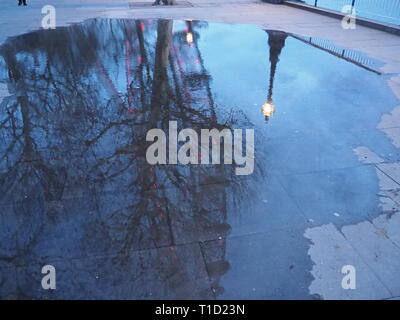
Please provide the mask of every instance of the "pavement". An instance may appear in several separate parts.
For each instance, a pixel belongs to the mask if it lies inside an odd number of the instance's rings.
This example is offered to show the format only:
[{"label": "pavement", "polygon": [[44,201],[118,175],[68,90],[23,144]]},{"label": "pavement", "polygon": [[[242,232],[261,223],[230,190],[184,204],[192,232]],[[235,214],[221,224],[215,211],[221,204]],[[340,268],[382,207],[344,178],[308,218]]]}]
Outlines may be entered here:
[{"label": "pavement", "polygon": [[[309,111],[290,113],[269,123],[265,165],[268,174],[259,176],[264,182],[255,182],[255,190],[247,187],[238,192],[224,181],[188,184],[187,195],[169,186],[170,194],[149,205],[166,206],[168,212],[147,221],[137,220],[117,204],[126,204],[129,197],[113,180],[100,188],[97,183],[82,185],[67,185],[60,196],[53,198],[53,189],[57,190],[57,183],[50,182],[44,189],[52,191],[42,194],[32,186],[26,188],[1,180],[2,191],[9,187],[16,192],[1,198],[1,219],[5,238],[0,247],[0,298],[122,298],[153,299],[162,298],[233,299],[398,299],[400,295],[400,281],[396,271],[400,269],[400,197],[400,37],[360,26],[353,30],[344,30],[338,20],[291,7],[244,0],[199,1],[178,1],[179,7],[129,6],[128,1],[53,1],[57,11],[57,26],[65,26],[92,18],[133,19],[188,19],[230,24],[242,24],[241,28],[279,30],[301,36],[327,40],[336,46],[358,53],[376,61],[380,75],[371,74],[346,65],[336,76],[334,67],[347,63],[337,58],[323,58],[326,63],[332,63],[331,79],[347,79],[353,74],[352,83],[337,86],[350,98],[345,101],[333,101],[337,93],[325,93],[326,100],[311,100],[306,93],[302,98],[314,107]],[[0,5],[0,43],[13,36],[40,29],[42,16],[41,9],[47,1],[28,1],[29,7],[22,8],[3,1]],[[291,71],[300,73],[311,68],[316,75],[322,71],[304,56],[298,57],[299,65],[287,63],[280,89],[276,85],[275,96],[288,95],[284,90],[301,95],[300,82],[291,88]],[[41,267],[45,264],[54,264],[60,277],[58,289],[48,293],[40,288]],[[344,290],[342,286],[342,268],[347,265],[355,266],[357,273],[357,289]],[[358,106],[357,112],[338,111],[328,121],[326,114],[317,107],[321,101],[332,107],[342,104]],[[202,204],[198,209],[213,213],[215,221],[202,221],[193,210],[193,203]],[[237,215],[232,214],[236,195],[247,194]],[[9,101],[10,87],[0,82],[0,101]],[[48,173],[49,177],[62,176],[64,172],[56,168],[56,173]],[[311,88],[312,78],[302,77],[308,81],[303,87]],[[225,197],[223,210],[219,206],[221,196]],[[76,154],[65,145],[64,153]],[[147,209],[139,208],[138,213],[145,215]],[[51,158],[58,167],[62,160]],[[2,169],[1,173],[11,173],[10,169]],[[317,53],[310,52],[310,57],[318,57]],[[195,202],[184,202],[192,196]],[[308,52],[304,47],[299,47],[301,52]],[[232,34],[241,30],[233,27]],[[237,96],[234,103],[242,103]],[[288,61],[297,61],[293,55]],[[367,95],[366,90],[377,91]],[[161,230],[152,230],[155,224]]]}]

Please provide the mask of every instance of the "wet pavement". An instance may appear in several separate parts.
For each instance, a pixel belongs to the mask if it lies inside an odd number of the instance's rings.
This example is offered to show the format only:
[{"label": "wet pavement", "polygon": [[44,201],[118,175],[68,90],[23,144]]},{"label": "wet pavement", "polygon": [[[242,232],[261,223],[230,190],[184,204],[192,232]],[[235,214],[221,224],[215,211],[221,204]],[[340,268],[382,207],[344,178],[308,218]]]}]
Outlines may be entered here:
[{"label": "wet pavement", "polygon": [[[400,103],[388,85],[386,77],[312,46],[282,31],[267,30],[251,25],[232,25],[200,21],[94,19],[67,27],[33,32],[11,38],[0,46],[0,83],[2,95],[0,118],[0,269],[0,298],[49,299],[53,298],[166,299],[305,299],[328,298],[326,287],[315,281],[328,272],[337,276],[337,270],[316,270],[320,265],[320,252],[326,252],[325,243],[319,242],[320,233],[336,236],[336,229],[350,230],[345,240],[338,235],[333,243],[352,241],[351,226],[368,221],[385,224],[381,214],[397,217],[399,200],[395,191],[400,188],[397,169],[400,153],[385,131],[400,126],[389,121],[382,122]],[[146,132],[153,128],[167,129],[170,120],[176,120],[180,129],[251,128],[255,130],[255,169],[252,175],[236,176],[232,165],[149,165],[146,160]],[[365,247],[352,245],[354,252],[341,262],[359,266],[362,291],[361,298],[387,298],[400,295],[398,284],[391,273],[381,277],[362,254]],[[53,264],[57,271],[57,291],[41,290],[41,266]],[[400,262],[396,231],[387,236],[394,244],[384,265],[396,269]],[[276,111],[267,118],[261,109],[266,102],[274,105]],[[329,289],[341,288],[338,280],[329,284]]]}]

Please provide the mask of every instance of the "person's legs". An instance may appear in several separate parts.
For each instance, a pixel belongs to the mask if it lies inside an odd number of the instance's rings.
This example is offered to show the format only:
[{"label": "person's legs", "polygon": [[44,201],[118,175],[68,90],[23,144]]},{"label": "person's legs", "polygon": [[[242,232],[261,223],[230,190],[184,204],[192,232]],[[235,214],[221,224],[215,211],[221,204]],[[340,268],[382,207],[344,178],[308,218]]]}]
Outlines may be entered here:
[{"label": "person's legs", "polygon": [[153,4],[154,5],[160,5],[160,0],[155,0]]},{"label": "person's legs", "polygon": [[18,5],[19,6],[23,5],[22,4],[22,0],[19,0]]},{"label": "person's legs", "polygon": [[23,5],[26,6],[27,4],[26,5],[26,0],[23,0]]}]

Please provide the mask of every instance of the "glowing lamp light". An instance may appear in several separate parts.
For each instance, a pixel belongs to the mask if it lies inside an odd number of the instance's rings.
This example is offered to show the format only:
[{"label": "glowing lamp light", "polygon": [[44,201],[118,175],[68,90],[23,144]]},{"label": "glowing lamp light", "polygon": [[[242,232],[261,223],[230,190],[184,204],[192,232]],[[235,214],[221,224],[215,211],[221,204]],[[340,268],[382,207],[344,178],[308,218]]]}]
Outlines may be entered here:
[{"label": "glowing lamp light", "polygon": [[262,106],[261,110],[263,114],[266,118],[268,118],[273,115],[275,111],[275,107],[272,102],[273,101],[269,101],[262,105]]},{"label": "glowing lamp light", "polygon": [[193,34],[190,32],[188,32],[186,36],[186,40],[189,45],[191,45],[193,42]]}]

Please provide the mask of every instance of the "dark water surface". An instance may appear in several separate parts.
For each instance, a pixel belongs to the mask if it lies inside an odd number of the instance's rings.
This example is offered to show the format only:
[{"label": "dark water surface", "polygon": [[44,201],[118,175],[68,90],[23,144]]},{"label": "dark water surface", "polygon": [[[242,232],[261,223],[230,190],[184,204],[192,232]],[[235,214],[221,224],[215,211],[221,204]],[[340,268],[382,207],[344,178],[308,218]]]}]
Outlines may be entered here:
[{"label": "dark water surface", "polygon": [[[33,32],[10,39],[0,47],[0,82],[8,91],[0,106],[0,298],[118,298],[122,299],[189,298],[310,298],[308,288],[312,280],[307,240],[303,236],[305,228],[332,222],[337,225],[358,222],[379,214],[375,168],[361,165],[353,151],[354,147],[374,145],[383,159],[393,161],[399,158],[398,152],[376,127],[382,114],[393,109],[397,102],[381,76],[320,50],[279,31],[265,31],[250,25],[230,25],[193,21],[149,20],[89,20],[84,23],[62,28]],[[255,129],[255,169],[252,175],[236,176],[232,165],[149,165],[146,160],[146,132],[153,128],[168,129],[169,120],[177,120],[179,128]],[[57,291],[41,290],[41,267],[50,263],[57,268]],[[266,101],[276,108],[269,118],[261,110]]]}]

